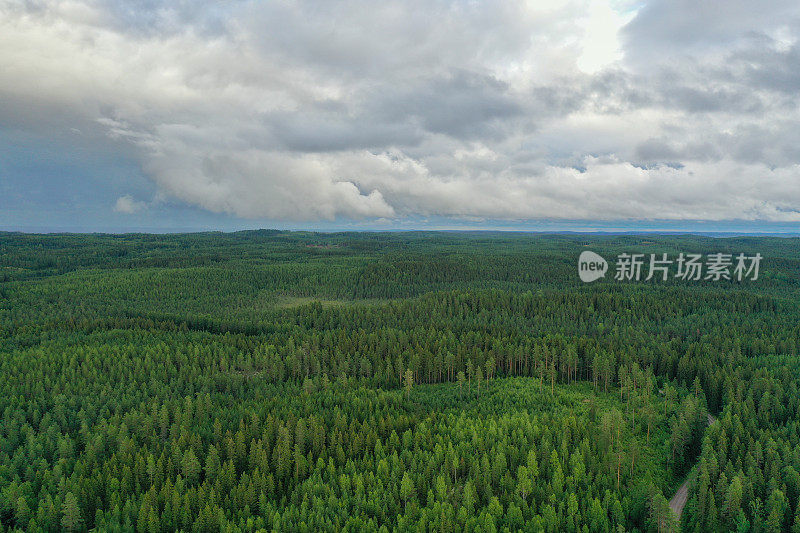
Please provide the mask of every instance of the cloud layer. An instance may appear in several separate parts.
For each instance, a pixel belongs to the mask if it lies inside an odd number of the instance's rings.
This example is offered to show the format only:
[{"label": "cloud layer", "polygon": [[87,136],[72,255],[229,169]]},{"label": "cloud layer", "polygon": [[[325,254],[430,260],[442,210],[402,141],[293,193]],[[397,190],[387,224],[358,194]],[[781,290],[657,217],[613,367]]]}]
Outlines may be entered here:
[{"label": "cloud layer", "polygon": [[[800,221],[800,7],[796,2],[774,1],[760,4],[757,10],[742,0],[614,2],[582,1],[507,3],[449,1],[233,2],[189,2],[70,0],[45,2],[0,0],[0,127],[63,136],[94,136],[110,150],[134,154],[162,197],[245,218],[304,220],[395,218],[420,215],[502,219],[731,219]],[[146,199],[120,196],[114,208],[126,214],[141,210]]]}]

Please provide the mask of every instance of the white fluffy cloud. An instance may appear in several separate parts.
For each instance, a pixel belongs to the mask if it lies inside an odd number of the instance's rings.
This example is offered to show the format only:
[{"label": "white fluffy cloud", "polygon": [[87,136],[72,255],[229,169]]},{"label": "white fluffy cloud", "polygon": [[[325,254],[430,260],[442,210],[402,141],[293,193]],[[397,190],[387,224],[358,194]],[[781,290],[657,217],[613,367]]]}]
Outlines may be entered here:
[{"label": "white fluffy cloud", "polygon": [[114,206],[114,211],[125,214],[133,214],[142,210],[146,207],[145,203],[134,199],[131,195],[125,195],[118,198]]},{"label": "white fluffy cloud", "polygon": [[[336,2],[129,3],[96,0],[0,1],[0,118],[13,117],[16,128],[44,131],[60,129],[100,130],[113,150],[129,145],[162,195],[213,211],[245,217],[293,220],[399,218],[412,215],[505,218],[623,219],[627,218],[800,220],[800,76],[797,69],[800,7],[776,0],[759,6],[764,15],[752,18],[744,7],[714,0],[698,11],[689,4],[652,0],[641,6],[630,2],[586,0],[502,4],[458,1]],[[132,214],[143,206],[129,195],[117,199],[116,211]]]}]

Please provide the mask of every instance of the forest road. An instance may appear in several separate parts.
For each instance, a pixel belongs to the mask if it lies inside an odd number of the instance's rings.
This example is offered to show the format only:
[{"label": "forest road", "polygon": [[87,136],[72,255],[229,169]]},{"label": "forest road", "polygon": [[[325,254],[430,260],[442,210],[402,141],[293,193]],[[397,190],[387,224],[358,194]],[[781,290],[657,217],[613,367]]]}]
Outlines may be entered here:
[{"label": "forest road", "polygon": [[[674,512],[678,519],[680,519],[683,510],[687,501],[690,483],[690,479],[687,479],[679,488],[669,502],[670,509]],[[710,414],[707,415],[708,425],[713,424],[717,419]]]},{"label": "forest road", "polygon": [[690,481],[688,478],[679,488],[668,504],[679,520],[687,500]]}]

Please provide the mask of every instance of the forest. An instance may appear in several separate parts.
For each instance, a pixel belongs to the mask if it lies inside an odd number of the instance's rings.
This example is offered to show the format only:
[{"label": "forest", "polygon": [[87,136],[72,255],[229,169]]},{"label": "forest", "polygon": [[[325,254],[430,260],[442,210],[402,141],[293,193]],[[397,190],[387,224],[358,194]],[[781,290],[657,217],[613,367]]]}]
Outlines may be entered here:
[{"label": "forest", "polygon": [[[323,233],[262,230],[231,233],[144,235],[0,233],[0,523],[1,531],[281,532],[296,531],[772,532],[800,530],[800,241],[796,238],[553,234],[484,232]],[[611,259],[619,254],[742,253],[763,255],[758,279],[616,281],[611,275],[590,284],[578,279],[577,259],[587,248]],[[690,489],[681,514],[670,509],[669,499],[685,481]]]}]

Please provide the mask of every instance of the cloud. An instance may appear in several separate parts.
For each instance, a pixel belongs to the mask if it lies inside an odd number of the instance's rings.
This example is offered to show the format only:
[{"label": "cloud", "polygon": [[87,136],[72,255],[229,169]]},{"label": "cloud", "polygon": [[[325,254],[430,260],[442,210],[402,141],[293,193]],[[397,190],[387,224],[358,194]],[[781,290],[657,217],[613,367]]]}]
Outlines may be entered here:
[{"label": "cloud", "polygon": [[146,203],[135,200],[131,195],[125,195],[118,198],[114,206],[114,211],[125,214],[134,214],[146,208]]},{"label": "cloud", "polygon": [[347,178],[359,169],[347,169],[347,173],[339,174],[335,171],[331,157],[314,154],[298,155],[258,150],[215,150],[211,152],[199,152],[185,146],[178,146],[148,160],[147,169],[165,193],[214,212],[232,213],[245,218],[257,218],[265,215],[284,220],[333,220],[337,218],[391,217],[395,215],[394,209],[385,202],[381,192],[375,189],[361,190],[357,180]]},{"label": "cloud", "polygon": [[749,0],[651,0],[644,3],[634,19],[629,23],[623,35],[628,55],[647,61],[652,59],[653,54],[669,55],[674,58],[701,53],[717,53],[728,50],[757,35],[775,34],[784,28],[790,36],[796,35],[798,19],[798,4],[791,0],[772,0],[760,3],[756,8]]},{"label": "cloud", "polygon": [[[133,155],[162,196],[218,213],[283,220],[392,219],[416,216],[519,219],[612,219],[631,218],[800,220],[800,147],[799,6],[782,0],[760,4],[757,14],[747,2],[643,2],[584,0],[504,4],[448,0],[369,2],[184,2],[85,0],[26,2],[10,0],[0,5],[0,127],[107,144],[107,151]],[[125,194],[117,200],[114,210],[130,214],[147,206]]]}]

